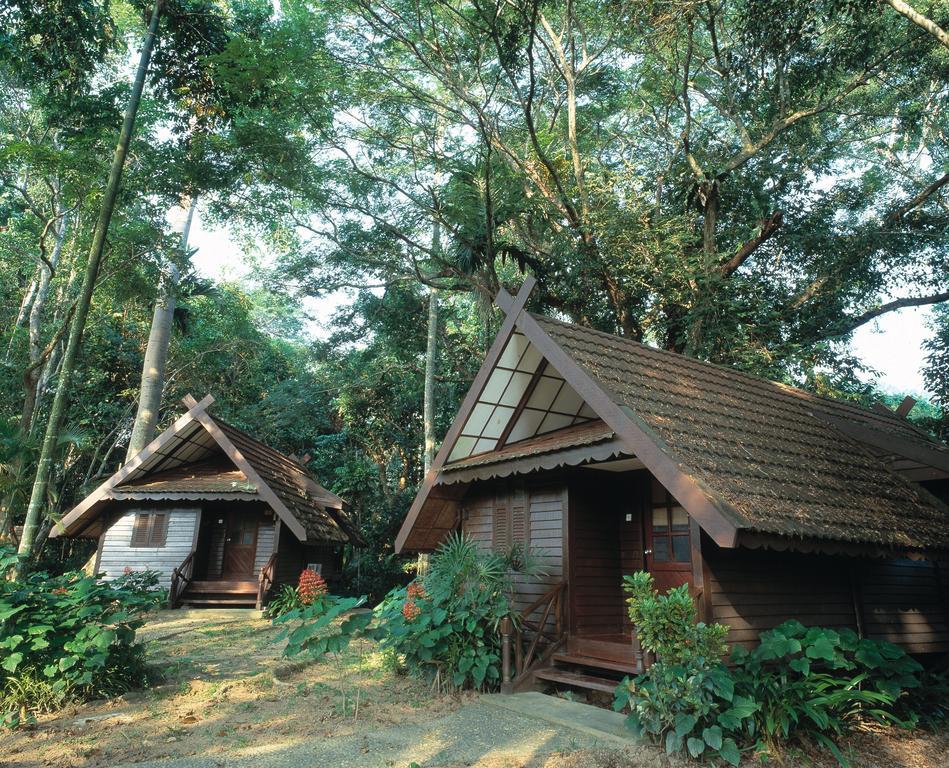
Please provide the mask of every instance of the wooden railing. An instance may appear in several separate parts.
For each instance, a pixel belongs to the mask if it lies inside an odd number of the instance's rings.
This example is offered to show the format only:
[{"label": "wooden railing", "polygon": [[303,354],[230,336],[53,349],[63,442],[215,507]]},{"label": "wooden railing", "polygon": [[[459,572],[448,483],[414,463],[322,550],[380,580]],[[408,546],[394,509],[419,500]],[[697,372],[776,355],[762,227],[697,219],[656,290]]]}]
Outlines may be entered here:
[{"label": "wooden railing", "polygon": [[192,580],[193,576],[194,559],[196,554],[196,550],[192,550],[178,567],[173,569],[169,593],[168,603],[170,608],[176,607],[182,595]]},{"label": "wooden railing", "polygon": [[566,636],[566,622],[565,618],[567,581],[557,584],[524,610],[516,618],[506,617],[500,624],[502,647],[502,691],[510,691],[531,672],[532,667],[544,662],[563,642]]},{"label": "wooden railing", "polygon": [[277,559],[277,554],[273,553],[260,571],[258,579],[258,590],[256,604],[258,610],[262,609],[267,596],[273,585],[275,574],[275,567]]}]

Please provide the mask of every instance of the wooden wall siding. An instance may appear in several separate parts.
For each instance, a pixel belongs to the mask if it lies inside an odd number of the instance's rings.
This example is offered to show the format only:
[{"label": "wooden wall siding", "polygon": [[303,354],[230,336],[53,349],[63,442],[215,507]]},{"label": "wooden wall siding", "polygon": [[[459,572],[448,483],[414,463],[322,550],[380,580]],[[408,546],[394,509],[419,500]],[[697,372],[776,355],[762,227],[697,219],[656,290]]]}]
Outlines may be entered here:
[{"label": "wooden wall siding", "polygon": [[163,509],[169,516],[165,546],[160,548],[134,548],[130,546],[136,509],[130,510],[111,525],[104,535],[99,570],[106,578],[111,579],[122,575],[127,567],[133,570],[155,570],[159,575],[161,587],[170,587],[172,570],[181,564],[193,548],[198,509]]},{"label": "wooden wall siding", "polygon": [[731,627],[727,641],[746,645],[755,644],[760,632],[772,628],[789,619],[796,619],[807,625],[856,628],[856,617],[849,579],[838,559],[788,553],[723,550],[706,541],[703,548],[708,570],[707,588],[711,591],[712,619]]},{"label": "wooden wall siding", "polygon": [[614,474],[587,471],[586,475],[576,476],[571,484],[570,529],[571,634],[578,637],[598,635],[629,635],[632,630],[622,588],[622,576],[643,568],[642,512],[648,491],[649,474],[644,472]]},{"label": "wooden wall siding", "polygon": [[[620,523],[620,568],[622,577],[645,569],[643,534],[642,505],[636,505],[640,508],[631,508],[628,512],[632,519],[628,521],[624,518],[627,513],[623,511]],[[631,634],[633,630],[632,622],[629,617],[625,593],[622,593],[623,630],[625,634]]]},{"label": "wooden wall siding", "polygon": [[273,553],[273,549],[275,529],[272,519],[261,521],[258,527],[257,540],[257,545],[255,554],[254,569],[255,574],[258,574],[265,565]]},{"label": "wooden wall siding", "polygon": [[949,626],[946,603],[943,598],[949,585],[943,570],[926,561],[883,560],[741,550],[730,551],[719,549],[706,539],[703,544],[711,593],[713,619],[730,627],[728,642],[750,645],[756,641],[759,633],[790,619],[796,619],[809,626],[862,628],[865,636],[888,640],[899,644],[912,653],[949,652]]},{"label": "wooden wall siding", "polygon": [[322,563],[322,576],[330,583],[339,576],[342,565],[341,549],[333,545],[317,545],[307,546],[298,541],[294,535],[285,529],[281,531],[278,543],[278,557],[275,567],[275,585],[289,584],[296,585],[303,570],[309,563]]},{"label": "wooden wall siding", "polygon": [[949,601],[949,584],[945,568],[940,568],[930,561],[893,560],[863,562],[859,572],[858,591],[865,636],[899,643],[914,653],[949,652]]},{"label": "wooden wall siding", "polygon": [[297,538],[289,530],[283,529],[280,534],[278,545],[278,557],[275,567],[275,584],[297,584],[301,572],[304,566],[303,547]]},{"label": "wooden wall siding", "polygon": [[515,606],[521,609],[525,608],[556,584],[564,579],[564,511],[566,507],[566,488],[562,485],[534,485],[516,481],[478,484],[468,493],[462,505],[462,530],[472,538],[483,551],[507,550],[514,541],[528,544],[538,564],[547,572],[541,577],[517,577],[515,581],[516,595]]},{"label": "wooden wall siding", "polygon": [[545,572],[543,576],[515,577],[516,594],[515,605],[521,611],[565,578],[564,553],[564,521],[567,498],[566,488],[562,486],[540,486],[526,489],[524,500],[525,533],[528,537],[529,545],[538,564]]}]

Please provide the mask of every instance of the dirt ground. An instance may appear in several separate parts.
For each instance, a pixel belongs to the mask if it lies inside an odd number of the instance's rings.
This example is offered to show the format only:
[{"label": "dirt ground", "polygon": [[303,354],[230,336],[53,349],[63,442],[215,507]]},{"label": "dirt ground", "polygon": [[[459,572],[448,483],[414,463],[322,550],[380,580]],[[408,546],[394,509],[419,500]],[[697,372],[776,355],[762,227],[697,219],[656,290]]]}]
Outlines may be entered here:
[{"label": "dirt ground", "polygon": [[[263,744],[270,755],[314,743],[362,744],[367,757],[378,750],[370,741],[379,734],[451,721],[451,715],[474,717],[484,706],[475,695],[434,695],[428,685],[398,674],[371,641],[356,641],[343,656],[318,663],[295,663],[282,657],[282,646],[274,641],[277,630],[251,611],[162,611],[142,630],[150,661],[160,668],[164,681],[150,690],[74,707],[22,730],[0,734],[0,766],[23,768],[60,768],[109,766],[175,758],[175,765],[222,765],[259,755]],[[591,749],[587,743],[570,738],[538,750],[450,763],[426,760],[424,765],[466,765],[481,768],[639,768],[676,765],[650,746],[621,749]],[[911,734],[892,730],[858,735],[846,748],[859,768],[949,768],[949,739],[945,735]],[[833,766],[826,756],[802,751],[783,756],[784,765]],[[408,768],[413,762],[382,759],[379,766]]]}]

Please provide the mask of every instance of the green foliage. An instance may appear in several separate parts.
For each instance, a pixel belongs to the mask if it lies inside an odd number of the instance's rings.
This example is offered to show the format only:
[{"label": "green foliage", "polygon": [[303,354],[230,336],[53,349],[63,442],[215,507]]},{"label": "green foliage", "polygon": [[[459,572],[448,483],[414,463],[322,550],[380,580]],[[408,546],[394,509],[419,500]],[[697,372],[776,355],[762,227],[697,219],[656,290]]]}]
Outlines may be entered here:
[{"label": "green foliage", "polygon": [[623,589],[628,596],[627,600],[629,616],[636,630],[642,648],[655,654],[660,661],[670,664],[678,664],[693,658],[706,659],[713,664],[721,660],[726,652],[725,639],[729,627],[719,624],[708,625],[697,621],[696,608],[687,583],[661,594],[656,590],[652,574],[640,571],[623,577]]},{"label": "green foliage", "polygon": [[760,738],[771,747],[796,738],[808,738],[823,744],[838,754],[834,739],[847,732],[860,718],[870,718],[886,723],[904,724],[899,715],[902,697],[909,691],[919,687],[922,667],[899,647],[887,642],[860,638],[852,631],[805,627],[798,621],[789,621],[760,635],[760,644],[751,651],[736,647],[732,657],[737,688],[760,704],[755,720]]},{"label": "green foliage", "polygon": [[614,706],[618,711],[629,708],[627,724],[637,737],[647,736],[664,746],[668,755],[685,750],[693,757],[718,757],[732,765],[739,763],[739,744],[754,730],[752,718],[758,707],[755,701],[735,692],[735,683],[724,664],[726,625],[697,623],[695,606],[686,584],[662,594],[656,591],[652,575],[641,571],[624,577],[623,587],[628,596],[629,614],[643,649],[657,655],[657,661],[635,680],[625,679],[616,690]]},{"label": "green foliage", "polygon": [[920,723],[933,730],[944,728],[949,719],[949,669],[925,669],[920,676],[920,685],[909,689],[900,701],[899,713],[907,719],[918,718]]},{"label": "green foliage", "polygon": [[508,554],[482,552],[469,536],[453,532],[431,556],[429,570],[406,588],[393,589],[376,609],[377,635],[383,649],[401,656],[410,672],[431,681],[438,689],[491,689],[499,684],[501,675],[500,638],[498,629],[500,621],[511,614],[510,590],[514,558]]},{"label": "green foliage", "polygon": [[154,584],[153,577],[139,575],[110,583],[75,572],[55,577],[43,572],[32,573],[17,581],[9,577],[17,556],[0,551],[0,661],[5,677],[0,696],[3,708],[0,712],[6,725],[17,726],[33,714],[54,708],[71,699],[115,695],[146,684],[144,648],[135,642],[135,631],[144,623],[144,615],[155,605],[156,597],[148,588]]},{"label": "green foliage", "polygon": [[862,720],[872,719],[882,723],[908,726],[922,719],[933,724],[944,717],[945,678],[937,675],[921,679],[922,667],[897,646],[886,642],[859,638],[853,631],[806,627],[792,620],[760,635],[760,643],[751,651],[736,646],[727,667],[723,662],[725,627],[696,625],[694,608],[687,594],[672,590],[665,596],[657,595],[648,574],[637,573],[625,578],[624,585],[629,596],[630,611],[644,648],[657,654],[658,660],[634,680],[626,679],[616,690],[614,708],[629,711],[627,723],[637,737],[648,737],[662,745],[669,754],[684,751],[693,758],[717,758],[736,766],[744,749],[780,754],[787,744],[804,739],[826,747],[843,766],[847,763],[836,742]]},{"label": "green foliage", "polygon": [[657,661],[642,675],[633,680],[625,679],[616,690],[613,707],[618,711],[629,709],[627,725],[637,738],[648,737],[665,748],[670,755],[686,749],[691,757],[717,757],[732,765],[739,764],[739,744],[754,734],[754,716],[759,706],[754,700],[736,693],[734,681],[724,664],[694,657],[675,663]]},{"label": "green foliage", "polygon": [[264,615],[271,620],[275,620],[293,611],[304,608],[303,603],[295,586],[288,584],[284,584],[271,599],[264,611]]},{"label": "green foliage", "polygon": [[[275,623],[289,625],[275,638],[275,642],[288,641],[284,652],[289,657],[305,656],[318,659],[328,653],[338,654],[345,649],[354,638],[365,631],[372,619],[372,613],[368,611],[353,613],[337,624],[337,620],[345,613],[361,607],[365,602],[365,598],[343,598],[329,596],[308,606],[291,610],[275,619]],[[295,627],[288,626],[295,623]]]}]

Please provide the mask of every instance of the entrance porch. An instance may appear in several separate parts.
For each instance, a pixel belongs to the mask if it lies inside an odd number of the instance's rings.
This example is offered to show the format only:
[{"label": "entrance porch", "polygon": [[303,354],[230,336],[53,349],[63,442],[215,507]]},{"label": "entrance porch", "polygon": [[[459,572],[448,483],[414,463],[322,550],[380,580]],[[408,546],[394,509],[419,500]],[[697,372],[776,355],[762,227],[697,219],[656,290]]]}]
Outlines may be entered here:
[{"label": "entrance porch", "polygon": [[545,593],[534,598],[535,585],[526,584],[522,587],[533,601],[519,600],[524,605],[519,621],[513,624],[503,646],[510,646],[506,691],[526,690],[540,683],[611,692],[623,676],[639,674],[647,664],[628,614],[622,577],[642,569],[651,572],[659,590],[693,583],[692,530],[687,514],[647,470],[631,468],[629,460],[619,460],[554,472],[562,484],[560,515],[552,514],[528,484],[520,493],[529,501],[529,545],[542,562],[551,562],[549,527],[555,519],[562,536],[559,554],[561,580],[551,584]]}]

